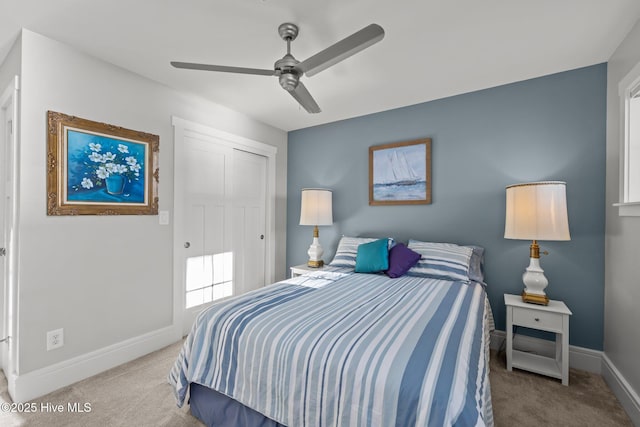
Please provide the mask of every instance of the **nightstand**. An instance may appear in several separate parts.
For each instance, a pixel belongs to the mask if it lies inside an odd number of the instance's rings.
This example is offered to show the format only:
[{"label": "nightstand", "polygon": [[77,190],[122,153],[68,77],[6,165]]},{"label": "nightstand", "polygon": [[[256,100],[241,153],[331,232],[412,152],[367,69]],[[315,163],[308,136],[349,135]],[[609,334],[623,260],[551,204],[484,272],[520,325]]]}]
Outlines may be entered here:
[{"label": "nightstand", "polygon": [[290,267],[291,278],[296,277],[311,271],[321,271],[324,267],[325,266],[321,267],[313,268],[315,267],[310,267],[306,264],[300,264],[302,265],[298,265]]},{"label": "nightstand", "polygon": [[[513,367],[560,379],[563,385],[568,385],[569,359],[569,317],[572,313],[562,301],[550,300],[548,305],[540,305],[523,302],[521,296],[505,294],[504,299],[507,313],[506,340],[507,370],[511,372]],[[542,356],[513,349],[513,325],[556,333],[555,358]]]}]

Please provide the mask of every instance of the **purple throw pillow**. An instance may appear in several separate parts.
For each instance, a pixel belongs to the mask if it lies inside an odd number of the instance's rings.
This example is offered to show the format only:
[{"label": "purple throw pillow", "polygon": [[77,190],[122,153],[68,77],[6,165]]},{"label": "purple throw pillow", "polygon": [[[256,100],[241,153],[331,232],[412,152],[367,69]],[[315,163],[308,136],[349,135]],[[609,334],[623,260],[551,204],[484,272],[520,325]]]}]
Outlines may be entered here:
[{"label": "purple throw pillow", "polygon": [[385,272],[389,277],[394,278],[400,277],[403,275],[420,260],[421,256],[422,255],[410,249],[402,243],[398,243],[389,250],[389,269]]}]

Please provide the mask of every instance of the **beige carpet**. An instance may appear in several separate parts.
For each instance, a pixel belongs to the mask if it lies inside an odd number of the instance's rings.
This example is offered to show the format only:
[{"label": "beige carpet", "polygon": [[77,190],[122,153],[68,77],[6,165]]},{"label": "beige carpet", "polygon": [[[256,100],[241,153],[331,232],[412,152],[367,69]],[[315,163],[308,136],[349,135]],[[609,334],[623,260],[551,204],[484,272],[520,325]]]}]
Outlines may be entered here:
[{"label": "beige carpet", "polygon": [[[54,392],[35,400],[38,406],[48,403],[61,404],[66,408],[68,403],[90,403],[92,411],[83,413],[70,413],[66,411],[62,413],[24,413],[20,414],[0,412],[0,427],[28,426],[41,427],[94,427],[129,426],[133,427],[188,426],[204,426],[189,414],[187,404],[181,409],[177,408],[171,389],[166,380],[169,370],[176,358],[182,342],[173,345],[100,374]],[[0,384],[0,401],[9,401],[6,385],[6,379],[2,376]]]},{"label": "beige carpet", "polygon": [[[166,382],[166,376],[178,353],[181,341],[149,355],[52,393],[34,401],[38,409],[36,413],[14,413],[0,412],[0,427],[25,426],[72,427],[149,426],[203,426],[196,419],[189,415],[187,407],[177,409],[170,387]],[[631,422],[600,376],[576,370],[570,371],[570,387],[565,387],[557,380],[521,371],[506,372],[503,355],[492,353],[491,374],[492,397],[496,427],[559,426],[632,426]],[[68,403],[90,404],[90,412],[78,413],[68,413]],[[0,372],[0,403],[10,402],[5,379]],[[61,413],[47,413],[40,410],[43,405],[63,405],[65,411]]]},{"label": "beige carpet", "polygon": [[601,376],[584,371],[570,369],[569,386],[563,386],[559,380],[515,369],[511,372],[507,371],[504,353],[497,354],[492,351],[490,366],[491,371],[490,376],[495,423],[496,427],[510,426],[527,427],[549,426],[576,427],[588,426],[599,427],[627,426],[633,427],[633,424]]}]

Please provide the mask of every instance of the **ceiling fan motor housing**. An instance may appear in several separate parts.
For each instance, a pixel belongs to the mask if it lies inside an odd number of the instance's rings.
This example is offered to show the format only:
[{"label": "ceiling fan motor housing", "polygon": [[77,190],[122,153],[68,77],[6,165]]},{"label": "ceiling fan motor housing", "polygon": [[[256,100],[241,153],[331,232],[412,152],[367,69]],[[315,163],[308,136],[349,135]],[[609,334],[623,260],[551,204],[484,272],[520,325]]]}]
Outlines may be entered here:
[{"label": "ceiling fan motor housing", "polygon": [[289,52],[282,58],[274,63],[274,68],[279,76],[279,83],[286,91],[293,91],[298,85],[300,74],[295,67],[299,62]]},{"label": "ceiling fan motor housing", "polygon": [[281,38],[286,41],[288,40],[291,41],[295,40],[297,36],[299,31],[298,26],[292,23],[283,23],[278,27],[278,32]]},{"label": "ceiling fan motor housing", "polygon": [[287,70],[282,72],[279,77],[279,82],[282,87],[283,88],[288,91],[293,91],[297,87],[299,80],[299,75],[295,71],[291,71]]}]

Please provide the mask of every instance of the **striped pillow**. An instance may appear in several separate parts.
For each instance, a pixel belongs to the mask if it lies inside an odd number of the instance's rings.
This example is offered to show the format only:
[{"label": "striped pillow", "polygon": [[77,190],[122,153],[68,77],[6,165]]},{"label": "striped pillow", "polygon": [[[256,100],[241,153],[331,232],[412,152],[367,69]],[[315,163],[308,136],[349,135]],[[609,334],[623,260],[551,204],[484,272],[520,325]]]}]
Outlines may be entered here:
[{"label": "striped pillow", "polygon": [[473,248],[447,243],[439,243],[423,242],[415,240],[410,240],[407,247],[421,254],[421,258],[416,265],[407,272],[408,276],[429,277],[450,280],[456,280],[469,281],[470,262],[473,251]]},{"label": "striped pillow", "polygon": [[[351,237],[343,236],[340,240],[338,247],[332,261],[329,265],[340,267],[349,267],[355,269],[358,246],[364,243],[369,243],[380,239],[377,238],[373,238]],[[389,238],[389,247],[391,247],[394,243],[393,239]]]}]

